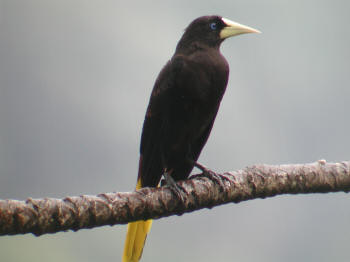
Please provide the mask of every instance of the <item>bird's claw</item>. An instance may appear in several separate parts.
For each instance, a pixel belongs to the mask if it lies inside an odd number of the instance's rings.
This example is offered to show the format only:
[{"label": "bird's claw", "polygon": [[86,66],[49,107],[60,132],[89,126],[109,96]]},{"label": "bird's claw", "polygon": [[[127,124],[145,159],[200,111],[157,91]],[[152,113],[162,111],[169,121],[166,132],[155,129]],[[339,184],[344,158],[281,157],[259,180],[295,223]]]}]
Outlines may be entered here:
[{"label": "bird's claw", "polygon": [[170,188],[181,201],[184,202],[184,191],[182,187],[178,185],[174,179],[171,176],[168,172],[165,172],[164,175],[163,174],[167,186],[171,187]]},{"label": "bird's claw", "polygon": [[222,180],[223,180],[221,176],[217,174],[213,171],[206,167],[196,162],[195,165],[198,168],[202,171],[203,176],[204,176],[218,184],[222,188],[224,188],[224,184]]}]

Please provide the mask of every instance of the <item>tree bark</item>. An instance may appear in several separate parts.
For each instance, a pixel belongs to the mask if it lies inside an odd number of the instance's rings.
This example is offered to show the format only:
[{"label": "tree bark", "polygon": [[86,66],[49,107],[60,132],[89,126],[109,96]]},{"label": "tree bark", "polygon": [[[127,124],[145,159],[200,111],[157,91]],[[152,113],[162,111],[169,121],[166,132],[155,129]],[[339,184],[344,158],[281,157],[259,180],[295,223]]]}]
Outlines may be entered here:
[{"label": "tree bark", "polygon": [[46,198],[42,199],[33,199],[29,198],[25,201],[11,200],[0,200],[0,235],[10,235],[32,233],[37,236],[44,234],[70,230],[76,231],[85,228],[90,228],[107,225],[124,224],[137,220],[156,219],[173,215],[179,215],[204,208],[209,208],[228,203],[238,203],[242,201],[259,198],[264,198],[284,194],[350,192],[350,160],[339,163],[326,163],[325,159],[317,162],[308,164],[282,165],[255,165],[241,170],[220,174],[202,175],[194,175],[189,180],[177,182],[182,191],[180,195],[167,186],[156,188],[144,188],[134,192],[112,193],[105,193],[94,196],[85,195],[76,197],[67,197],[63,199]]}]

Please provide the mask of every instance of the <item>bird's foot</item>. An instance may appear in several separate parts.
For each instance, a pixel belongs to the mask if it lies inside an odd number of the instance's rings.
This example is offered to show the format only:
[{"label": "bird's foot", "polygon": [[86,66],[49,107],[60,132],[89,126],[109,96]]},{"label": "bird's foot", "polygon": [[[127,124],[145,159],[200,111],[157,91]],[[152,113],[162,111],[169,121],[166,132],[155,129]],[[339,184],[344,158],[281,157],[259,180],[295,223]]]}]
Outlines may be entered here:
[{"label": "bird's foot", "polygon": [[194,166],[201,170],[204,176],[208,178],[216,183],[220,185],[220,187],[224,188],[223,178],[219,175],[217,174],[213,171],[203,165],[196,162],[194,162]]},{"label": "bird's foot", "polygon": [[170,188],[183,203],[184,201],[184,189],[176,183],[176,182],[167,171],[163,175],[164,178],[167,186],[171,187]]}]

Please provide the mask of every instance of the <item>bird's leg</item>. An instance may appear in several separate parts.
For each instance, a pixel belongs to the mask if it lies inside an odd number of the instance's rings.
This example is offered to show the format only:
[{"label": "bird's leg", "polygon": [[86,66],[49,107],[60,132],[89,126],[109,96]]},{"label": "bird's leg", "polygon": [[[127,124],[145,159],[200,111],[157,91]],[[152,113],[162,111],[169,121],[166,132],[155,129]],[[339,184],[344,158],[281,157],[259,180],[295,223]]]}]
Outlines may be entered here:
[{"label": "bird's leg", "polygon": [[224,185],[222,181],[222,177],[217,174],[213,171],[201,164],[195,161],[192,161],[193,165],[202,171],[203,175],[208,178],[214,181],[218,184],[219,184],[223,189]]},{"label": "bird's leg", "polygon": [[208,175],[215,174],[215,172],[214,172],[208,168],[201,164],[197,162],[193,161],[194,166],[201,170],[204,173],[202,174]]},{"label": "bird's leg", "polygon": [[184,192],[183,188],[177,184],[175,180],[171,177],[171,170],[169,173],[166,168],[163,174],[163,176],[166,182],[166,186],[167,184],[173,191],[182,202],[184,202],[184,195],[183,197]]},{"label": "bird's leg", "polygon": [[214,181],[221,186],[224,186],[222,180],[220,176],[218,175],[213,171],[201,164],[195,161],[192,152],[191,145],[190,143],[188,147],[187,157],[187,161],[194,166],[202,171],[203,175],[208,178]]}]

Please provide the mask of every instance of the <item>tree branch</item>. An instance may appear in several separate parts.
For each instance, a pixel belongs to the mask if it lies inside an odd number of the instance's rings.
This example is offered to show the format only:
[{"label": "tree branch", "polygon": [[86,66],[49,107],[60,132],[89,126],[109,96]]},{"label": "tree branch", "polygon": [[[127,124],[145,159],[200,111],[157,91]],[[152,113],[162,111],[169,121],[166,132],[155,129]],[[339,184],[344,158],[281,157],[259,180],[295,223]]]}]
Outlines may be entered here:
[{"label": "tree branch", "polygon": [[0,235],[10,235],[32,233],[38,236],[43,234],[69,230],[76,231],[80,229],[107,225],[124,224],[129,222],[143,219],[158,218],[174,215],[179,215],[201,209],[229,203],[236,203],[251,199],[270,197],[283,194],[350,192],[350,160],[339,163],[326,163],[325,159],[317,162],[309,164],[285,165],[257,165],[240,170],[216,175],[212,177],[201,175],[196,175],[185,181],[181,181],[177,184],[184,190],[183,201],[167,186],[158,188],[144,188],[135,192],[113,193],[106,193],[95,196],[84,195],[77,197],[67,197],[63,199],[33,199],[29,198],[25,201],[9,200],[0,200]]}]

